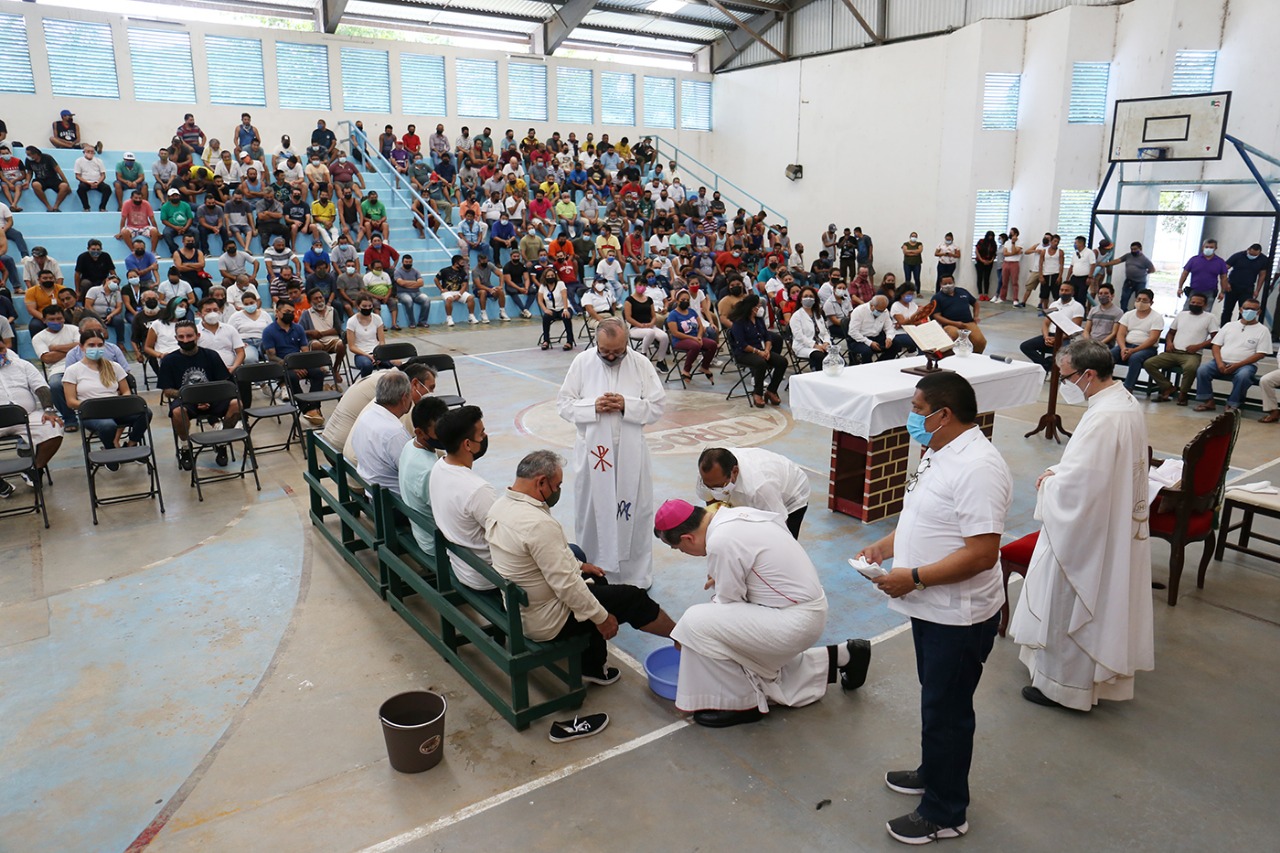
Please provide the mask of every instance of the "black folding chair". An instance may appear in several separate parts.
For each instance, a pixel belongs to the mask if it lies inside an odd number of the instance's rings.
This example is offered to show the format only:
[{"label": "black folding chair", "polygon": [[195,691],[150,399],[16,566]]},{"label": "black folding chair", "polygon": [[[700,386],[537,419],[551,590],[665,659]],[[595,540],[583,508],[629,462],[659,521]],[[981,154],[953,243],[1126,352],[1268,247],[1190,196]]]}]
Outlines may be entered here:
[{"label": "black folding chair", "polygon": [[[285,356],[284,365],[285,370],[308,370],[318,369],[328,373],[336,386],[336,379],[330,354],[320,351],[306,351]],[[323,390],[314,392],[302,391],[290,395],[300,411],[304,405],[315,404],[317,409],[323,402],[341,399],[343,392],[335,390]]]},{"label": "black folding chair", "polygon": [[446,394],[436,394],[435,396],[445,402],[446,406],[450,408],[456,408],[466,405],[466,399],[462,396],[454,358],[447,354],[432,354],[417,357],[416,361],[431,367],[437,372],[437,382],[441,373],[451,372],[454,380],[456,393],[452,395]]},{"label": "black folding chair", "polygon": [[[149,419],[143,443],[131,447],[95,448],[91,445],[95,431],[81,427],[81,438],[90,498],[93,523],[98,525],[97,507],[157,497],[161,514],[165,512]],[[146,466],[148,474],[148,490],[104,497],[98,495],[96,477],[103,467],[139,462]],[[82,421],[120,419],[145,416],[149,409],[147,402],[137,394],[85,400],[80,404],[79,415]]]},{"label": "black folding chair", "polygon": [[374,361],[386,364],[413,358],[418,355],[415,345],[408,341],[399,341],[380,345],[374,348],[372,355]]},{"label": "black folding chair", "polygon": [[[274,393],[269,404],[261,406],[246,406],[243,410],[243,420],[246,432],[250,434],[260,420],[274,418],[278,424],[284,416],[290,418],[290,430],[284,442],[269,445],[255,444],[255,453],[259,455],[282,450],[287,451],[295,440],[301,443],[302,431],[299,418],[299,410],[295,402],[291,400],[284,402],[275,402]],[[277,363],[266,362],[252,365],[242,365],[236,372],[237,383],[253,384],[268,383],[274,387],[285,384],[285,368]]]},{"label": "black folding chair", "polygon": [[0,479],[25,473],[32,481],[34,493],[32,505],[0,511],[0,517],[6,517],[33,513],[39,511],[43,518],[45,529],[50,528],[43,492],[42,472],[35,466],[35,444],[32,436],[28,412],[24,407],[16,404],[0,405],[0,430],[20,426],[25,433],[27,453],[24,453],[18,441],[4,443],[13,448],[15,456],[8,458],[0,458]]},{"label": "black folding chair", "polygon": [[[756,406],[751,392],[748,387],[748,382],[753,382],[753,378],[750,370],[739,362],[731,353],[722,373],[731,365],[737,370],[738,380],[729,390],[726,396],[726,400],[731,400],[738,396],[745,397],[752,408]],[[739,395],[734,394],[739,388],[743,392]]]},{"label": "black folding chair", "polygon": [[[248,430],[242,427],[224,427],[219,429],[197,430],[189,429],[185,447],[191,462],[191,485],[196,488],[199,501],[203,501],[201,484],[239,478],[243,479],[246,473],[252,473],[257,490],[261,491],[256,459]],[[193,407],[202,404],[217,405],[239,399],[236,384],[230,381],[189,384],[180,390],[180,400],[184,406]],[[243,453],[239,470],[226,470],[204,476],[200,476],[199,457],[201,453],[238,442],[243,444]]]}]

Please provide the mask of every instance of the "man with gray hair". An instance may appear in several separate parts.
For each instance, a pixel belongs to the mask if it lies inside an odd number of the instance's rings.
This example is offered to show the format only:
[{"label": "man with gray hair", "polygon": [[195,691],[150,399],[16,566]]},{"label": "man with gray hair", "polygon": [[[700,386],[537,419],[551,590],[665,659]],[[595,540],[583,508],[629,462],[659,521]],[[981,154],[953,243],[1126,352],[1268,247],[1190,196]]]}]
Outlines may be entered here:
[{"label": "man with gray hair", "polygon": [[557,397],[559,416],[577,427],[574,453],[576,464],[575,532],[581,546],[597,560],[612,582],[631,584],[647,589],[652,584],[652,546],[647,537],[653,523],[654,511],[649,452],[643,436],[644,427],[659,420],[665,411],[665,392],[654,365],[641,354],[631,351],[625,324],[615,317],[600,321],[596,333],[596,345],[574,358]]},{"label": "man with gray hair", "polygon": [[878,294],[870,300],[854,308],[848,318],[847,344],[850,361],[854,363],[867,362],[896,357],[899,347],[895,340],[894,327],[887,297],[882,294]]},{"label": "man with gray hair", "polygon": [[550,514],[561,495],[564,459],[551,450],[536,450],[526,455],[518,464],[515,481],[490,507],[484,526],[494,570],[526,591],[529,603],[520,607],[525,635],[538,642],[585,634],[589,642],[582,655],[583,680],[597,684],[608,684],[619,679],[619,669],[607,665],[607,640],[616,635],[620,622],[654,635],[668,638],[676,624],[644,590],[635,586],[607,583],[603,569],[576,556],[560,523]]},{"label": "man with gray hair", "polygon": [[402,417],[411,411],[414,402],[409,375],[399,370],[389,370],[379,376],[376,383],[374,401],[359,414],[350,435],[350,441],[357,454],[356,472],[368,483],[390,489],[400,495],[399,472],[399,460],[404,446],[412,437],[401,421]]},{"label": "man with gray hair", "polygon": [[1037,517],[1043,521],[1009,633],[1021,647],[1020,658],[1030,672],[1032,683],[1021,690],[1024,698],[1037,704],[1088,711],[1101,700],[1133,699],[1135,672],[1154,668],[1146,429],[1143,411],[1130,393],[1112,378],[1113,361],[1109,349],[1094,341],[1078,337],[1058,353],[1062,399],[1071,406],[1087,402],[1088,408],[1064,450],[1061,461],[1044,472],[1037,481]]}]

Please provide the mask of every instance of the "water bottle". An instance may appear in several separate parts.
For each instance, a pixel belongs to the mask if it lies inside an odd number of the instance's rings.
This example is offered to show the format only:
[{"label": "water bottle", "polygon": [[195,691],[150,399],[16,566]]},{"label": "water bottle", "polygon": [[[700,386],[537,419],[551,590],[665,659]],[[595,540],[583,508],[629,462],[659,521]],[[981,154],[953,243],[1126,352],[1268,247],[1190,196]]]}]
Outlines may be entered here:
[{"label": "water bottle", "polygon": [[965,357],[972,355],[974,348],[970,338],[970,332],[966,329],[961,329],[954,343],[953,352],[956,356]]},{"label": "water bottle", "polygon": [[832,349],[828,352],[823,361],[822,368],[825,375],[833,377],[837,377],[841,375],[845,367],[845,360]]}]

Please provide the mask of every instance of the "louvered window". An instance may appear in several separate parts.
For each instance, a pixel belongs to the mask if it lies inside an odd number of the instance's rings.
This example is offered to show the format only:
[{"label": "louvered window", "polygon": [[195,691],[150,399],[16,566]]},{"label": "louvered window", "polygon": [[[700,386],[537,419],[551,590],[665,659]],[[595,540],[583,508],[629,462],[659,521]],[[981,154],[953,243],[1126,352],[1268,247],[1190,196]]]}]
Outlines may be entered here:
[{"label": "louvered window", "polygon": [[349,112],[358,111],[381,113],[390,113],[391,107],[389,65],[389,56],[387,51],[342,47],[341,52],[341,71],[344,109]]},{"label": "louvered window", "polygon": [[681,80],[681,128],[689,130],[710,131],[712,123],[712,84],[708,81]]},{"label": "louvered window", "polygon": [[594,123],[594,108],[593,73],[591,69],[566,66],[558,66],[556,70],[557,98],[557,118],[558,122],[589,125]]},{"label": "louvered window", "polygon": [[635,74],[603,71],[600,75],[601,93],[601,120],[603,124],[630,126],[634,126],[636,122],[635,95]]},{"label": "louvered window", "polygon": [[210,97],[211,103],[240,106],[266,106],[266,100],[262,44],[261,40],[205,35],[205,46]]},{"label": "louvered window", "polygon": [[988,73],[985,77],[982,119],[983,130],[1015,130],[1017,125],[1020,90],[1020,74]]},{"label": "louvered window", "polygon": [[498,70],[496,61],[464,58],[457,58],[455,62],[457,111],[458,116],[495,119],[499,118],[498,99]]},{"label": "louvered window", "polygon": [[110,25],[103,23],[45,18],[43,22],[53,94],[57,96],[116,99],[120,98],[115,57]]},{"label": "louvered window", "polygon": [[986,231],[992,231],[997,235],[1007,230],[1010,201],[1010,190],[979,190],[976,195],[973,238],[972,243],[974,245],[985,236]]},{"label": "louvered window", "polygon": [[675,78],[644,76],[643,81],[643,94],[644,98],[643,111],[644,125],[651,128],[675,128]]},{"label": "louvered window", "polygon": [[512,119],[543,121],[548,120],[547,91],[547,70],[546,65],[514,62],[509,62],[507,66],[508,96],[508,117]]},{"label": "louvered window", "polygon": [[443,117],[447,114],[447,104],[444,57],[440,56],[404,53],[400,57],[402,111],[408,115],[423,115]]},{"label": "louvered window", "polygon": [[1105,62],[1077,62],[1073,64],[1072,85],[1069,107],[1068,122],[1072,124],[1105,124],[1110,64]]},{"label": "louvered window", "polygon": [[159,30],[132,27],[127,30],[134,89],[134,98],[139,101],[151,101],[193,103],[196,99],[190,37],[186,31]]},{"label": "louvered window", "polygon": [[1061,190],[1056,231],[1061,235],[1064,250],[1070,255],[1067,246],[1075,246],[1073,242],[1078,235],[1088,239],[1092,217],[1092,207],[1095,193],[1090,190]]},{"label": "louvered window", "polygon": [[320,45],[277,42],[275,48],[279,107],[287,109],[302,109],[327,111],[331,109],[331,99],[327,45]]},{"label": "louvered window", "polygon": [[1171,86],[1171,95],[1187,95],[1204,93],[1213,91],[1217,51],[1184,50],[1175,52],[1174,68]]},{"label": "louvered window", "polygon": [[0,16],[0,92],[30,94],[35,94],[34,81],[25,22],[22,16],[5,14]]}]

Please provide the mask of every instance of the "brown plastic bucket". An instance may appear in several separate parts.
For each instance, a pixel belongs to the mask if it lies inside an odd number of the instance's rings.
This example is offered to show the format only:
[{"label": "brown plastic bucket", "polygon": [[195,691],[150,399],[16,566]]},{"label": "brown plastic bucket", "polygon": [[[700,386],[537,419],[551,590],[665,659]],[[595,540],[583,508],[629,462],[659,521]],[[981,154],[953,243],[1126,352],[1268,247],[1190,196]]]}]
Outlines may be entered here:
[{"label": "brown plastic bucket", "polygon": [[380,708],[379,714],[390,763],[395,770],[406,773],[416,773],[426,771],[437,765],[442,758],[446,705],[445,697],[429,691],[413,691],[399,694],[385,701]]}]

